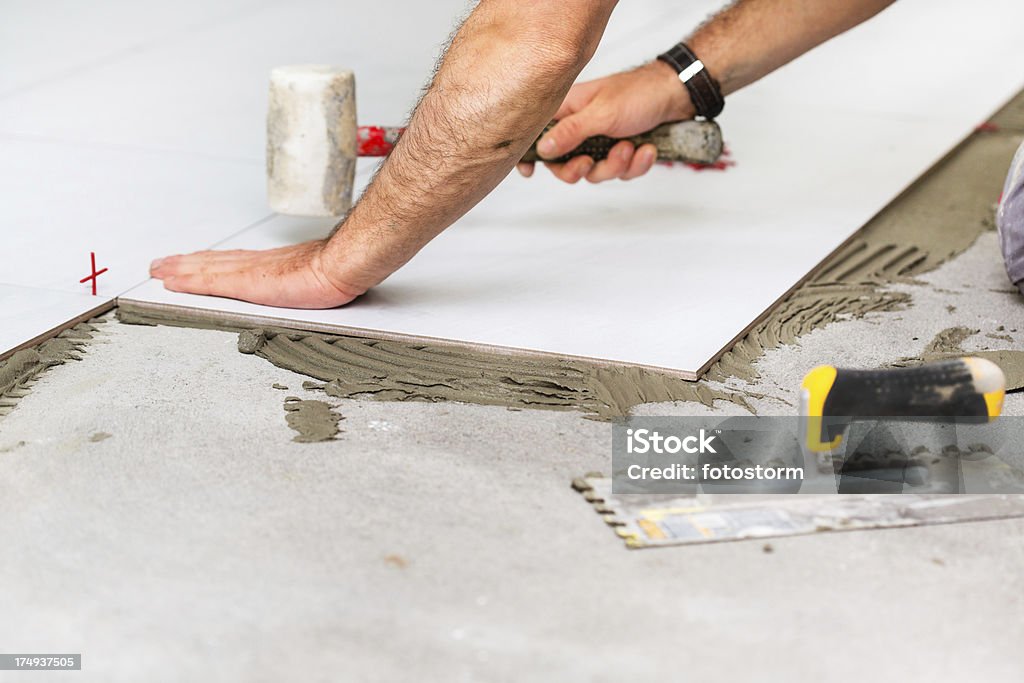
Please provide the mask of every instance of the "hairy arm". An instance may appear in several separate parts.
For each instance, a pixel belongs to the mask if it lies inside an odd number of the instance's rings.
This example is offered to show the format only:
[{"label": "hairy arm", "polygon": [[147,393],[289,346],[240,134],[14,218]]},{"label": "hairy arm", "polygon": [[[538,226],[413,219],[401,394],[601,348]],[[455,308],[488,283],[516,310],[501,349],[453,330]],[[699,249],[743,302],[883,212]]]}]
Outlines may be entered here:
[{"label": "hairy arm", "polygon": [[[301,308],[329,308],[347,303],[397,270],[433,238],[471,208],[500,182],[553,115],[561,121],[539,144],[541,154],[551,159],[572,150],[590,135],[630,136],[667,122],[695,116],[686,91],[670,68],[657,60],[629,72],[569,87],[595,50],[617,0],[482,0],[457,32],[431,84],[411,118],[408,129],[363,196],[331,238],[268,251],[205,252],[156,260],[150,271],[171,290],[236,298],[263,304]],[[697,30],[688,41],[727,94],[753,82],[833,36],[875,15],[894,0],[738,0]],[[573,183],[584,177],[593,182],[643,175],[655,162],[653,145],[636,149],[623,141],[599,164],[584,156],[551,168],[562,179]]]},{"label": "hairy arm", "polygon": [[411,117],[406,131],[359,201],[329,239],[266,252],[209,252],[163,259],[150,268],[154,277],[161,277],[169,289],[230,297],[283,306],[316,308],[342,305],[385,279],[492,190],[515,165],[558,108],[578,74],[593,55],[617,0],[481,0],[455,35],[431,83]]},{"label": "hairy arm", "polygon": [[741,0],[717,15],[693,34],[689,43],[719,82],[726,95],[754,82],[824,42],[872,17],[891,4],[895,0]]},{"label": "hairy arm", "polygon": [[[728,95],[754,82],[831,38],[865,21],[892,4],[895,0],[737,0],[697,29],[685,40],[720,84],[724,95]],[[555,158],[573,149],[589,136],[600,134],[625,137],[648,130],[663,122],[693,118],[695,113],[686,88],[680,83],[674,70],[662,62],[653,60],[637,69],[576,85],[555,115],[561,122],[547,134],[537,149],[543,157]],[[579,157],[567,163],[550,167],[556,175],[567,182],[576,182],[583,178],[596,182],[617,178],[629,179],[645,173],[655,163],[654,147],[635,149],[627,142],[615,147],[607,160],[596,164],[588,157]],[[520,170],[529,175],[533,169],[523,165]]]},{"label": "hairy arm", "polygon": [[455,36],[432,83],[411,118],[408,129],[359,202],[334,235],[324,254],[331,263],[340,264],[341,284],[365,291],[409,260],[417,251],[481,200],[505,177],[555,112],[575,78],[594,52],[615,2],[586,0],[513,2],[504,0],[481,3]]}]

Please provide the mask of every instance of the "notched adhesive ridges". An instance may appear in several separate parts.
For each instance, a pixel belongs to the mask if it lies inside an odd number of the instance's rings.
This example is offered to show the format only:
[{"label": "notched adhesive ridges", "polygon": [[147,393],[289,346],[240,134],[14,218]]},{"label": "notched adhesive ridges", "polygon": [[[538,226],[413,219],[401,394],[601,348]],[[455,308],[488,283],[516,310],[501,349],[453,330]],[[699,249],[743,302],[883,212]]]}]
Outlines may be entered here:
[{"label": "notched adhesive ridges", "polygon": [[8,414],[31,389],[32,385],[41,374],[53,366],[61,365],[70,360],[81,360],[88,343],[97,331],[99,325],[106,322],[101,318],[96,318],[86,322],[80,323],[33,347],[20,350],[5,360],[0,362],[0,417]]},{"label": "notched adhesive ridges", "polygon": [[407,401],[454,401],[511,407],[525,407],[582,411],[600,419],[627,415],[632,407],[640,403],[679,400],[699,401],[709,405],[716,399],[745,403],[744,397],[640,368],[604,368],[566,360],[502,355],[446,346],[421,345],[343,336],[270,329],[240,331],[238,350],[265,358],[276,365],[326,382],[322,390],[333,397]]}]

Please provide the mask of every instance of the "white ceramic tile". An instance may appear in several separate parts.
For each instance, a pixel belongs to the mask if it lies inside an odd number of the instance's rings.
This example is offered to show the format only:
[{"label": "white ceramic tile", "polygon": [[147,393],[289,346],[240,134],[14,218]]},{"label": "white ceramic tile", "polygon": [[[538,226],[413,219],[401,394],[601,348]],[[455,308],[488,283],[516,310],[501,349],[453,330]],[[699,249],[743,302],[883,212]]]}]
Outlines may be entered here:
[{"label": "white ceramic tile", "polygon": [[97,310],[111,305],[111,298],[24,287],[0,283],[0,360],[18,348],[40,340],[63,327],[70,321],[88,316]]},{"label": "white ceramic tile", "polygon": [[98,146],[19,141],[0,137],[0,281],[25,286],[79,293],[88,291],[89,285],[77,282],[90,273],[89,253],[96,252],[98,266],[110,269],[97,280],[99,293],[111,298],[147,278],[149,260],[172,252],[189,251],[212,245],[267,216],[263,165],[206,159],[177,154],[119,150]]},{"label": "white ceramic tile", "polygon": [[[385,124],[401,123],[416,100],[442,43],[466,5],[465,0],[419,3],[392,0],[370,3],[348,3],[329,0],[306,0],[300,3],[267,4],[233,21],[196,29],[130,58],[0,101],[0,132],[60,139],[176,150],[262,161],[265,144],[265,118],[269,70],[282,64],[319,62],[346,65],[357,73],[357,98],[361,120]],[[72,102],[76,116],[66,115]]]},{"label": "white ceramic tile", "polygon": [[[463,0],[447,0],[424,3],[398,0],[370,3],[344,3],[331,0],[306,0],[261,6],[231,22],[217,22],[154,45],[135,56],[100,65],[74,78],[67,78],[0,101],[0,132],[29,136],[182,151],[259,161],[263,159],[268,74],[272,67],[292,63],[324,62],[347,66],[356,72],[359,120],[365,123],[401,124],[415,104],[440,49],[468,4]],[[609,61],[603,57],[624,42],[636,42],[641,33],[657,25],[665,7],[649,0],[623,3],[615,12],[592,69]],[[679,34],[721,2],[704,0],[692,3],[678,19]],[[621,61],[610,64],[609,69],[627,65]],[[71,105],[76,115],[66,115]]]},{"label": "white ceramic tile", "polygon": [[139,2],[135,0],[45,0],[4,0],[0,22],[0,86],[0,98],[39,84],[75,76],[91,68],[131,56],[157,43],[164,42],[199,28],[233,20],[259,6],[267,4],[267,0],[178,0],[174,2]]},{"label": "white ceramic tile", "polygon": [[635,202],[638,207],[663,201],[666,196],[677,196],[676,201],[722,210],[742,208],[752,211],[800,211],[804,209],[834,210],[848,217],[851,231],[868,220],[972,129],[947,120],[911,119],[828,110],[810,106],[797,111],[761,108],[735,109],[723,115],[721,122],[728,150],[727,163],[732,164],[724,171],[707,170],[695,173],[686,168],[672,169],[643,178],[635,188],[628,184],[594,188],[596,200],[624,192],[623,202]]},{"label": "white ceramic tile", "polygon": [[[640,209],[583,192],[552,205],[551,196],[572,191],[549,179],[509,180],[484,205],[431,244],[405,268],[353,305],[325,312],[275,309],[222,299],[164,292],[159,282],[149,282],[121,297],[347,329],[448,340],[663,367],[691,376],[734,337],[844,238],[834,215],[820,210],[768,215],[764,212],[723,211],[667,200]],[[224,247],[268,248],[321,234],[324,223],[279,217],[226,243]],[[493,211],[488,208],[514,206],[515,210]]]}]

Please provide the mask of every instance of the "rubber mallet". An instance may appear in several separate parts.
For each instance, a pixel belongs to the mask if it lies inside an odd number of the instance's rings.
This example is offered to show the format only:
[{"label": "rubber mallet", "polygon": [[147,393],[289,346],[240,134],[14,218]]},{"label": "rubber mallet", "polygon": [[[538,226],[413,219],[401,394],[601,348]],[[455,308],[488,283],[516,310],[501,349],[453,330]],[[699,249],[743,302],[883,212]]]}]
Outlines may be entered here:
[{"label": "rubber mallet", "polygon": [[[277,67],[271,72],[267,128],[267,160],[268,200],[272,209],[279,213],[304,216],[341,216],[351,208],[357,157],[387,156],[404,131],[401,127],[357,126],[354,74],[349,70],[323,65]],[[684,162],[706,165],[717,161],[723,150],[721,130],[714,121],[685,121],[662,125],[646,133],[628,138],[637,146],[650,143],[658,147],[658,161]],[[551,161],[560,162],[585,154],[597,160],[604,159],[618,139],[598,135],[588,139],[569,154]],[[523,157],[523,161],[539,161],[535,141]]]}]

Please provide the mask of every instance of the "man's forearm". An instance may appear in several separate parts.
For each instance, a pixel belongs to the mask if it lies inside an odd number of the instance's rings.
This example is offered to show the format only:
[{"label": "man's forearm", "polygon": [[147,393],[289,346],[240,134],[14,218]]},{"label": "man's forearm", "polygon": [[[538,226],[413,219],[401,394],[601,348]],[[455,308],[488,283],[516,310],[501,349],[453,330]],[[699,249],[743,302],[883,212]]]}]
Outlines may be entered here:
[{"label": "man's forearm", "polygon": [[356,206],[334,234],[324,252],[325,264],[338,285],[361,291],[370,288],[409,260],[417,251],[476,204],[505,177],[553,115],[578,74],[593,54],[616,0],[569,0],[558,2],[539,0],[482,0],[456,34],[434,78],[409,121],[409,127]]},{"label": "man's forearm", "polygon": [[687,42],[719,82],[725,95],[748,85],[829,39],[870,18],[891,4],[895,0],[739,0],[696,31]]}]

